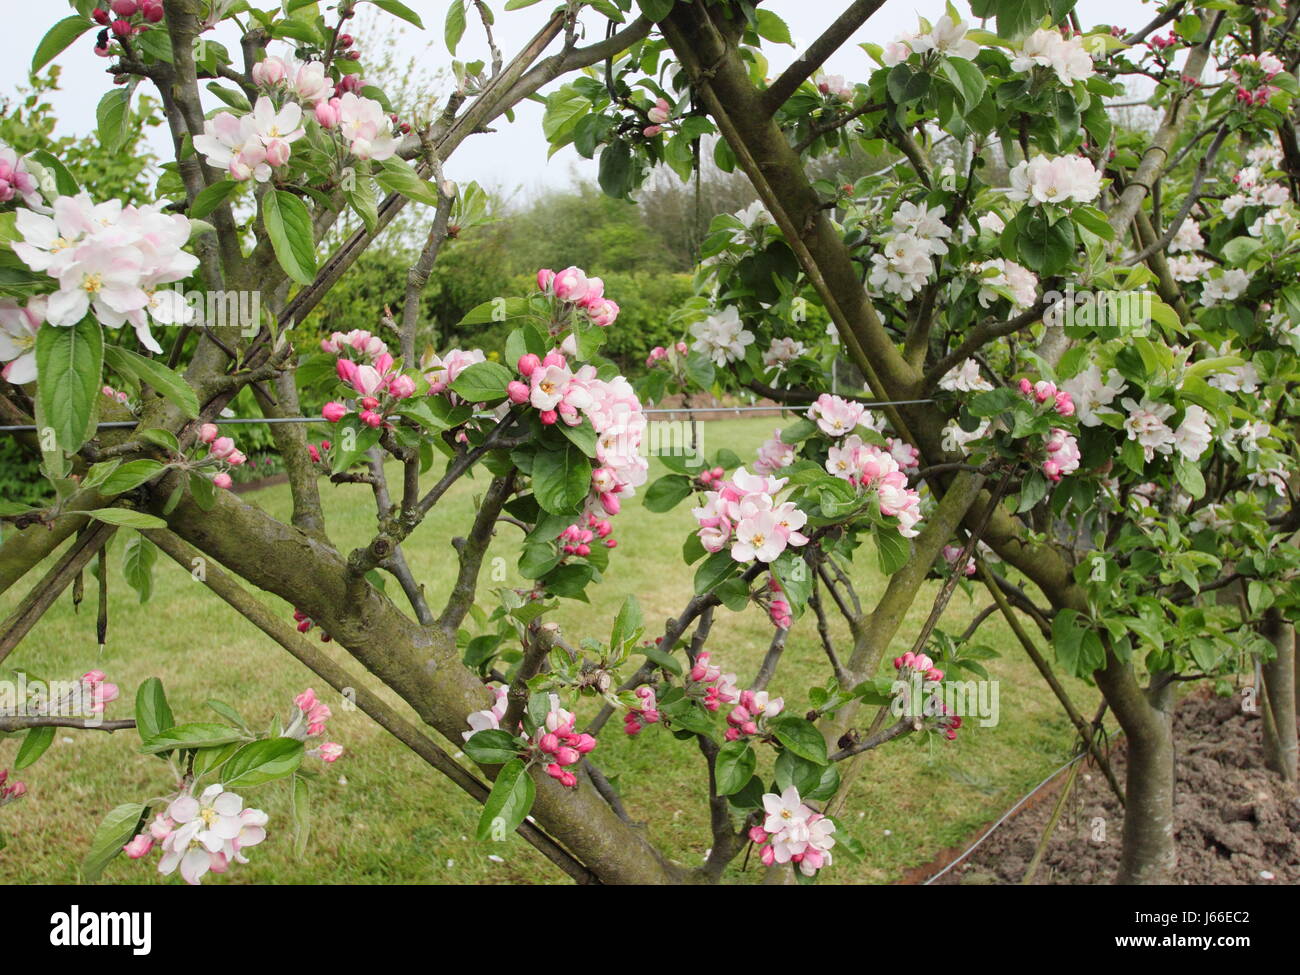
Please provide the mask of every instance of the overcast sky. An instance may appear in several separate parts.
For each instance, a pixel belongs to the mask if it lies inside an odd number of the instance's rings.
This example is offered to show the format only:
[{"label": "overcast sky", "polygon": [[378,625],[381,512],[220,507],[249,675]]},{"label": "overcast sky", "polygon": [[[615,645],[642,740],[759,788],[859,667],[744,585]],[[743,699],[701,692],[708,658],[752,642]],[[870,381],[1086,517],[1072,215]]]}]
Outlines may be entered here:
[{"label": "overcast sky", "polygon": [[[567,148],[547,161],[547,144],[540,131],[540,107],[530,102],[523,107],[514,126],[501,121],[498,133],[472,137],[454,154],[447,174],[458,181],[474,179],[491,188],[528,194],[543,187],[567,185],[575,172],[591,174],[595,166]],[[92,54],[93,38],[89,33],[55,60],[62,67],[61,90],[52,97],[62,134],[82,134],[95,128],[95,107],[106,86],[105,61]],[[855,44],[869,40],[880,44],[916,27],[917,10],[934,20],[944,12],[942,0],[886,0],[883,6],[827,65],[828,71],[859,79],[876,66]],[[24,83],[32,52],[49,27],[69,13],[65,4],[51,0],[27,1],[24,16],[8,16],[2,42],[5,57],[0,60],[0,93],[10,97]],[[404,0],[424,20],[425,31],[407,30],[399,39],[400,56],[427,58],[432,69],[451,62],[442,39],[447,0]],[[786,20],[799,50],[817,36],[846,5],[844,0],[768,0],[764,5]],[[495,34],[507,59],[533,35],[556,5],[547,0],[522,10],[503,12],[504,0],[490,0],[497,13]],[[1077,7],[1084,29],[1104,22],[1134,30],[1152,18],[1152,7],[1143,0],[1081,0]],[[473,18],[456,54],[464,60],[487,56],[479,23]],[[773,70],[778,72],[795,57],[795,48],[766,45]],[[151,138],[159,155],[166,159],[171,145],[160,127]],[[233,29],[217,38],[237,50]],[[605,20],[592,12],[585,15],[598,31]],[[965,2],[958,2],[958,10],[968,10]]]}]

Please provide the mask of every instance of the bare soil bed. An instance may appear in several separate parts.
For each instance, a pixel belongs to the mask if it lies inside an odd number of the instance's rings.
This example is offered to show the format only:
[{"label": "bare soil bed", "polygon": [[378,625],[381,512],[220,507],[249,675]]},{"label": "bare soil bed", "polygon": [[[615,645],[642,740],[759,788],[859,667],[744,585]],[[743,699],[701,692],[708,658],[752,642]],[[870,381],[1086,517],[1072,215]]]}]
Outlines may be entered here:
[{"label": "bare soil bed", "polygon": [[[1177,771],[1176,825],[1178,853],[1177,883],[1193,885],[1300,884],[1300,801],[1295,790],[1263,766],[1261,747],[1262,724],[1258,715],[1243,713],[1239,697],[1222,698],[1197,695],[1186,698],[1176,711]],[[1113,882],[1119,860],[1123,811],[1096,768],[1081,769],[1034,880],[1040,884],[1100,884]],[[1018,884],[1022,880],[1050,818],[1065,775],[999,828],[968,858],[938,880],[937,884]],[[931,866],[911,872],[908,881],[923,882],[961,853],[950,850]],[[1124,752],[1119,747],[1110,758],[1120,782],[1124,781]]]}]

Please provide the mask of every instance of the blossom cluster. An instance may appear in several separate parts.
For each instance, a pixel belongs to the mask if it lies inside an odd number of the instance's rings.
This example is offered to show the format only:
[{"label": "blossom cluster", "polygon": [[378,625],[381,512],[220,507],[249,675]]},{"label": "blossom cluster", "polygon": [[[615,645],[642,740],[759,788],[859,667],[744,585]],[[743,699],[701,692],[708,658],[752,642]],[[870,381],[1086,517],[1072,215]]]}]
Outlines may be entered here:
[{"label": "blossom cluster", "polygon": [[[327,721],[332,715],[331,709],[317,698],[313,689],[308,688],[294,698],[295,714],[283,736],[303,740],[324,736]],[[327,763],[332,763],[342,757],[344,749],[340,744],[326,741],[309,750],[308,754],[314,755]]]},{"label": "blossom cluster", "polygon": [[121,42],[143,32],[164,20],[165,13],[162,0],[113,0],[101,7],[92,8],[91,16],[95,23],[105,29],[99,33],[94,50],[97,55],[107,57],[111,53],[108,40],[110,34]]},{"label": "blossom cluster", "polygon": [[1014,261],[997,258],[975,265],[974,270],[979,279],[980,288],[978,299],[981,306],[986,308],[1006,292],[1010,294],[1013,310],[1020,311],[1029,308],[1034,302],[1038,287],[1038,278],[1033,272]]},{"label": "blossom cluster", "polygon": [[[304,634],[308,632],[316,625],[314,620],[303,611],[295,608],[293,612],[293,618],[298,632]],[[330,634],[326,632],[322,629],[320,635],[321,642],[330,642],[332,638]]]},{"label": "blossom cluster", "polygon": [[0,774],[0,807],[22,798],[27,794],[27,786],[21,781],[9,782],[9,769],[1,769]]},{"label": "blossom cluster", "polygon": [[13,251],[34,271],[44,273],[58,282],[57,290],[49,296],[44,312],[49,325],[74,326],[91,310],[102,325],[116,329],[130,322],[141,344],[151,352],[163,351],[148,329],[150,319],[164,325],[184,324],[194,313],[179,291],[161,286],[186,279],[198,266],[198,258],[182,250],[190,235],[190,222],[184,215],[162,213],[162,204],[124,205],[115,199],[98,205],[84,192],[74,197],[62,195],[54,200],[52,217],[22,207],[16,211],[16,228],[22,239],[12,242]]},{"label": "blossom cluster", "polygon": [[888,450],[863,441],[856,433],[847,437],[840,444],[830,448],[825,466],[828,473],[848,481],[861,491],[875,491],[881,516],[896,518],[899,535],[910,538],[919,534],[918,524],[921,519],[919,492],[908,486],[907,477],[895,456]]},{"label": "blossom cluster", "polygon": [[965,36],[970,26],[965,20],[954,20],[945,14],[927,31],[919,33],[905,32],[884,46],[882,60],[886,67],[892,67],[908,59],[913,53],[924,54],[931,51],[951,57],[972,60],[979,54],[979,45]]},{"label": "blossom cluster", "polygon": [[[207,458],[232,468],[242,466],[247,460],[246,454],[236,448],[233,438],[219,435],[217,424],[205,423],[200,428],[199,441],[208,447]],[[212,483],[219,488],[229,489],[233,482],[230,474],[225,470],[221,470],[211,476]]]},{"label": "blossom cluster", "polygon": [[1128,413],[1122,424],[1128,440],[1136,441],[1142,449],[1145,460],[1149,462],[1158,454],[1168,455],[1176,451],[1188,461],[1197,461],[1213,441],[1212,427],[1208,412],[1196,404],[1186,406],[1182,420],[1175,429],[1167,423],[1176,411],[1175,406],[1143,397],[1140,402],[1126,396],[1120,403]]},{"label": "blossom cluster", "polygon": [[788,546],[804,546],[809,539],[799,531],[807,523],[807,515],[792,502],[777,503],[773,497],[787,484],[787,479],[749,473],[741,466],[730,480],[713,480],[716,489],[705,491],[705,504],[691,511],[699,526],[698,536],[706,551],[717,552],[729,546],[733,560],[744,563],[756,560],[766,563],[774,562]]},{"label": "blossom cluster", "polygon": [[1100,194],[1102,175],[1088,158],[1081,156],[1064,156],[1050,157],[1041,155],[1019,163],[1011,170],[1009,199],[1027,201],[1030,206],[1071,201],[1082,204],[1090,203]]},{"label": "blossom cluster", "polygon": [[909,301],[924,287],[934,271],[934,258],[948,252],[947,240],[953,231],[943,220],[947,209],[942,204],[932,209],[925,203],[903,202],[891,217],[892,234],[883,240],[880,252],[871,255],[871,267],[868,277],[868,288],[873,295],[892,294]]},{"label": "blossom cluster", "polygon": [[566,787],[571,788],[577,786],[577,778],[573,769],[580,764],[584,756],[594,749],[597,743],[593,736],[575,731],[576,717],[572,713],[558,706],[558,697],[551,695],[551,706],[537,740],[537,749],[544,757],[546,773]]},{"label": "blossom cluster", "polygon": [[589,513],[586,518],[585,528],[582,522],[577,522],[565,528],[559,537],[564,554],[585,557],[590,555],[592,544],[599,539],[606,548],[617,548],[617,541],[612,536],[612,525],[609,520],[599,518],[595,513]]},{"label": "blossom cluster", "polygon": [[701,650],[694,658],[691,669],[687,675],[691,684],[687,689],[688,695],[700,697],[700,702],[705,709],[716,712],[723,705],[737,701],[740,693],[734,673],[723,673],[721,667],[710,663],[712,653],[707,650]]},{"label": "blossom cluster", "polygon": [[604,296],[604,285],[601,278],[587,275],[583,270],[574,265],[557,272],[547,269],[540,269],[537,274],[538,287],[545,294],[552,295],[562,303],[582,311],[593,325],[604,328],[612,325],[620,312],[620,305]]},{"label": "blossom cluster", "polygon": [[647,685],[643,685],[636,688],[634,693],[640,702],[638,706],[629,708],[624,715],[624,732],[630,736],[636,736],[645,726],[660,722],[660,714],[657,707],[657,697],[653,688]]},{"label": "blossom cluster", "polygon": [[750,828],[748,836],[759,848],[761,862],[765,865],[795,863],[802,874],[811,878],[822,868],[832,863],[830,851],[835,844],[836,827],[833,821],[803,803],[796,787],[792,785],[779,794],[769,793],[762,797],[765,818],[762,825]]},{"label": "blossom cluster", "polygon": [[747,347],[755,341],[755,335],[746,329],[735,306],[728,306],[692,325],[689,332],[696,340],[691,348],[713,361],[716,366],[721,367],[744,358]]},{"label": "blossom cluster", "polygon": [[169,802],[164,812],[157,814],[147,831],[134,836],[122,849],[130,859],[140,859],[148,855],[156,844],[163,851],[158,868],[160,874],[169,875],[179,870],[187,884],[198,885],[207,872],[225,874],[232,863],[248,863],[242,851],[264,842],[269,816],[261,809],[245,808],[243,798],[213,783],[196,796],[183,790]]},{"label": "blossom cluster", "polygon": [[1030,72],[1037,66],[1051,69],[1063,85],[1070,86],[1076,81],[1084,81],[1093,74],[1093,61],[1079,36],[1066,37],[1057,29],[1039,29],[1028,36],[1011,62],[1011,69],[1018,72]]},{"label": "blossom cluster", "polygon": [[750,688],[739,693],[738,702],[725,717],[728,727],[725,733],[726,740],[734,741],[747,736],[760,735],[760,722],[777,717],[784,710],[784,701],[781,697],[771,698],[766,690],[755,691]]},{"label": "blossom cluster", "polygon": [[338,356],[335,366],[337,377],[357,394],[352,406],[343,401],[328,401],[322,409],[322,417],[332,423],[338,422],[355,410],[361,422],[373,428],[384,426],[388,417],[399,401],[414,396],[417,380],[399,370],[385,342],[367,331],[358,329],[347,333],[336,332],[321,341],[321,351]]},{"label": "blossom cluster", "polygon": [[1248,106],[1257,106],[1266,104],[1280,89],[1268,83],[1285,69],[1285,64],[1277,56],[1270,52],[1264,52],[1259,55],[1247,54],[1239,55],[1228,69],[1227,74],[1236,88],[1235,97],[1237,101]]},{"label": "blossom cluster", "polygon": [[590,420],[596,435],[596,459],[599,466],[591,472],[594,498],[608,515],[618,514],[622,498],[631,496],[646,479],[649,463],[639,452],[647,424],[639,399],[625,377],[618,376],[608,381],[599,378],[595,366],[586,364],[573,371],[564,353],[554,350],[542,358],[530,353],[520,357],[516,367],[522,379],[513,381],[507,387],[508,398],[516,405],[528,404],[539,411],[542,424],[551,425],[561,422],[569,426],[580,426],[584,418]]}]

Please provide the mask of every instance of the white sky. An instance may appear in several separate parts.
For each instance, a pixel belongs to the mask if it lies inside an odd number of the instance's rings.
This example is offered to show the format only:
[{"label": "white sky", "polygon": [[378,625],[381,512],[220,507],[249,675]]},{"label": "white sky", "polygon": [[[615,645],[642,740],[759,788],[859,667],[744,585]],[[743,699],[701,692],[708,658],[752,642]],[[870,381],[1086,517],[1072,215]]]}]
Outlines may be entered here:
[{"label": "white sky", "polygon": [[[473,136],[459,148],[448,166],[448,176],[461,181],[474,179],[491,188],[520,191],[524,195],[543,187],[568,185],[574,173],[594,176],[594,164],[577,156],[570,146],[547,161],[547,144],[540,130],[541,107],[527,102],[518,113],[516,125],[499,120],[497,133]],[[92,54],[93,35],[87,34],[54,61],[62,67],[61,90],[50,97],[60,123],[59,134],[83,134],[95,129],[95,106],[107,86],[106,61]],[[70,13],[65,3],[45,1],[27,4],[26,15],[9,9],[0,50],[0,93],[10,97],[24,83],[32,52],[49,27]],[[905,30],[915,29],[918,12],[933,20],[943,13],[942,0],[886,0],[885,4],[827,64],[828,71],[859,79],[876,65],[855,44],[868,40],[881,44]],[[768,0],[763,4],[786,20],[799,50],[823,31],[846,6],[841,0]],[[442,36],[448,0],[404,0],[421,16],[426,28],[422,34],[412,28],[404,35],[399,56],[432,57],[434,67],[451,63]],[[546,0],[519,11],[504,12],[504,0],[489,0],[497,14],[494,33],[507,60],[536,32],[556,5]],[[1144,0],[1080,0],[1077,8],[1084,28],[1105,22],[1136,30],[1151,19],[1154,9]],[[463,60],[486,59],[487,52],[478,20],[471,14],[468,28],[456,54]],[[794,59],[796,48],[765,45],[774,73]],[[158,156],[168,158],[171,142],[159,127],[151,138]],[[233,29],[216,37],[237,51]],[[585,16],[599,30],[605,20],[592,12]],[[254,1],[258,7],[272,6],[271,0]],[[965,2],[957,2],[958,10],[967,10]]]}]

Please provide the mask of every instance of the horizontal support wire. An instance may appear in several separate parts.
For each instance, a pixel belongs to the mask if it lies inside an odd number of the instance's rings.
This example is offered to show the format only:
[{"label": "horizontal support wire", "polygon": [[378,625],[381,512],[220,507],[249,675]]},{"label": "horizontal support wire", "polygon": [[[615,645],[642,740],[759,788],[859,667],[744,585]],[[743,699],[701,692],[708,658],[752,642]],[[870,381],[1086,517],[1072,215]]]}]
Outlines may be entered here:
[{"label": "horizontal support wire", "polygon": [[[715,413],[732,414],[786,412],[794,412],[798,407],[777,404],[769,406],[670,407],[646,409],[641,412],[645,415],[689,414]],[[245,418],[217,418],[211,422],[220,425],[317,423],[332,425],[322,417],[296,417]],[[934,399],[908,399],[904,400],[888,400],[856,401],[867,407],[876,407],[933,403]],[[138,421],[113,421],[97,424],[97,430],[123,429],[133,429],[138,426]],[[35,425],[0,425],[0,433],[24,433],[37,432],[40,428]],[[486,418],[493,414],[478,414],[477,418]]]}]

